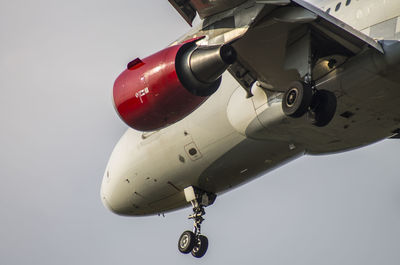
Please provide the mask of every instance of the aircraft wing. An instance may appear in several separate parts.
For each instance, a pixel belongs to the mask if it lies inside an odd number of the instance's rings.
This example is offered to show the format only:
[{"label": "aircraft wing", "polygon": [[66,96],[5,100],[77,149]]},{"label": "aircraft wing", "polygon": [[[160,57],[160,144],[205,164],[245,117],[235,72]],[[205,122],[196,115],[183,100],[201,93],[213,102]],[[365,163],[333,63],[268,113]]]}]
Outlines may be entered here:
[{"label": "aircraft wing", "polygon": [[[250,1],[240,0],[168,0],[190,25],[197,14],[204,19],[203,27],[207,28],[209,22],[214,23],[214,28],[218,28],[218,22],[220,20],[223,28],[230,27],[233,33],[235,29],[245,29],[234,40],[233,45],[237,51],[239,60],[229,70],[239,83],[251,94],[250,89],[255,80],[260,81],[264,87],[279,91],[285,90],[289,81],[302,79],[310,67],[306,63],[310,55],[318,61],[313,64],[313,78],[318,79],[339,66],[351,57],[359,53],[368,46],[383,54],[383,49],[378,42],[332,16],[303,0],[255,0],[253,4],[258,16],[249,18],[249,12],[241,15],[240,8],[251,10]],[[315,48],[316,54],[309,55],[304,43],[306,34],[310,35],[310,46]],[[233,21],[233,25],[228,25],[223,21]],[[336,62],[333,66],[327,69],[326,65]],[[248,25],[243,25],[243,21],[248,21]],[[225,42],[232,42],[225,37]]]},{"label": "aircraft wing", "polygon": [[246,0],[168,0],[172,5],[191,27],[197,12],[201,19],[205,18],[227,10],[234,8],[242,3],[246,2]]},{"label": "aircraft wing", "polygon": [[292,2],[301,7],[317,15],[319,17],[314,21],[314,26],[320,29],[322,33],[324,33],[328,35],[345,46],[349,49],[356,53],[360,51],[366,44],[374,48],[383,53],[383,49],[379,43],[373,39],[348,25],[314,6],[307,2],[303,0],[292,0]]},{"label": "aircraft wing", "polygon": [[[253,23],[241,37],[236,39],[232,44],[238,53],[238,61],[228,70],[246,90],[250,97],[252,84],[257,80],[263,88],[284,92],[293,80],[303,79],[312,69],[312,76],[315,81],[324,76],[338,67],[350,58],[360,53],[368,47],[384,53],[380,43],[312,5],[302,0],[257,0],[256,4],[264,4],[263,9]],[[312,65],[308,64],[312,60]]]}]

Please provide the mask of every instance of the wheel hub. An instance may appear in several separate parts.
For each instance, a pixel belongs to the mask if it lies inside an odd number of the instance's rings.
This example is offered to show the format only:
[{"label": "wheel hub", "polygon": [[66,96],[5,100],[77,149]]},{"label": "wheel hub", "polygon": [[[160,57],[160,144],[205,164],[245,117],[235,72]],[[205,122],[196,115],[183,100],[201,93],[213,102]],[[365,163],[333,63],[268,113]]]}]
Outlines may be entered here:
[{"label": "wheel hub", "polygon": [[185,235],[182,237],[182,241],[181,239],[180,244],[181,248],[186,248],[188,244],[189,240],[187,235]]},{"label": "wheel hub", "polygon": [[298,92],[299,93],[297,88],[292,88],[289,92],[286,98],[286,103],[288,107],[292,107],[295,103],[298,96]]}]

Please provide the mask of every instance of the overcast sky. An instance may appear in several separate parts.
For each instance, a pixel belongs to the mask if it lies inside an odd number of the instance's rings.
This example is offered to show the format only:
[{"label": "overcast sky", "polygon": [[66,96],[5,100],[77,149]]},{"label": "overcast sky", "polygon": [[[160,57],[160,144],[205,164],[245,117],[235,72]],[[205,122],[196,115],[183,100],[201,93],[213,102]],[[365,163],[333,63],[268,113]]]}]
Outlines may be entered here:
[{"label": "overcast sky", "polygon": [[400,140],[387,140],[360,150],[329,156],[301,158],[217,199],[215,204],[208,208],[203,231],[210,239],[210,249],[202,261],[178,253],[177,240],[182,231],[191,229],[192,223],[187,220],[189,208],[158,217],[130,218],[114,215],[102,206],[99,193],[102,176],[111,151],[126,128],[115,113],[111,101],[111,91],[114,80],[130,60],[139,56],[144,57],[166,46],[189,28],[167,1],[110,0],[0,0],[0,123],[1,129],[0,148],[0,265],[24,264],[59,265],[82,264],[206,264],[337,265],[372,264],[398,265],[400,258],[400,180],[399,165]]}]

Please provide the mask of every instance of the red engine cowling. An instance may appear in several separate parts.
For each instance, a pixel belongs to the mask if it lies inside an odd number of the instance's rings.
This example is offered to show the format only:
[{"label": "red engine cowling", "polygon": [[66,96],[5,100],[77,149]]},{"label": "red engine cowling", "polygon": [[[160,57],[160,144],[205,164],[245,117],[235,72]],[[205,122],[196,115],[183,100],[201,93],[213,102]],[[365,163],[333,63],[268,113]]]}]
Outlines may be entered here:
[{"label": "red engine cowling", "polygon": [[193,41],[167,48],[142,60],[136,59],[128,64],[128,69],[121,73],[114,85],[113,94],[115,107],[120,117],[128,126],[141,131],[151,131],[159,129],[181,120],[193,111],[218,89],[221,82],[221,76],[228,66],[236,60],[236,54],[232,47],[227,45],[210,47],[197,47]]}]

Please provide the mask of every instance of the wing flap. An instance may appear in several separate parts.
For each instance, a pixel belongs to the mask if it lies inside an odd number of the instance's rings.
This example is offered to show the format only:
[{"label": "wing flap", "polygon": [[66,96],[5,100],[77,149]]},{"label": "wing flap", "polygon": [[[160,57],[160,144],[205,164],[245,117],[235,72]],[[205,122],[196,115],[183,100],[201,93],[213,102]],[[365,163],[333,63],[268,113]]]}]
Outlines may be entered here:
[{"label": "wing flap", "polygon": [[198,12],[201,19],[203,19],[214,15],[234,8],[247,1],[245,0],[168,0],[172,5],[191,27],[192,23]]},{"label": "wing flap", "polygon": [[193,22],[193,21],[196,16],[196,9],[191,5],[190,1],[184,0],[168,0],[171,4],[185,20],[191,27]]}]

